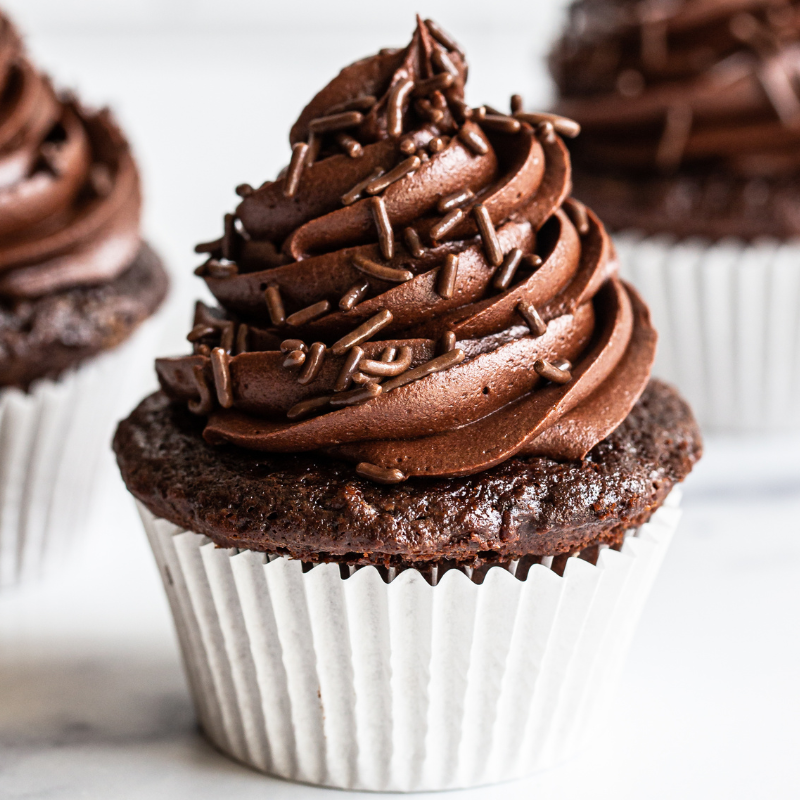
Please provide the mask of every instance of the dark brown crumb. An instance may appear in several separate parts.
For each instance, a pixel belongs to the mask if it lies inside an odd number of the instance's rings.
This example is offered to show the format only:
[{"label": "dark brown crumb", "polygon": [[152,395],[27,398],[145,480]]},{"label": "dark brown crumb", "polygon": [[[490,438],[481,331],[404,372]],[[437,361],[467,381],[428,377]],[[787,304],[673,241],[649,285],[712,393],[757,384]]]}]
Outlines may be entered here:
[{"label": "dark brown crumb", "polygon": [[401,485],[383,486],[358,477],[352,465],[318,455],[265,454],[234,448],[215,448],[203,442],[201,422],[160,392],[147,397],[118,428],[113,445],[126,485],[153,513],[182,527],[208,535],[220,546],[284,554],[307,561],[334,560],[351,564],[403,565],[450,560],[473,566],[530,555],[552,555],[584,549],[599,543],[619,544],[625,531],[646,521],[676,483],[684,479],[702,453],[701,435],[688,407],[671,386],[652,380],[639,402],[618,429],[580,461],[559,463],[543,458],[514,458],[488,471],[468,477],[444,479],[412,479]]},{"label": "dark brown crumb", "polygon": [[35,380],[42,377],[55,378],[66,370],[101,352],[115,347],[128,338],[137,327],[156,310],[166,295],[168,280],[160,259],[148,245],[143,244],[136,258],[129,268],[116,279],[101,285],[76,288],[13,305],[0,300],[0,386],[15,386],[25,389]]}]

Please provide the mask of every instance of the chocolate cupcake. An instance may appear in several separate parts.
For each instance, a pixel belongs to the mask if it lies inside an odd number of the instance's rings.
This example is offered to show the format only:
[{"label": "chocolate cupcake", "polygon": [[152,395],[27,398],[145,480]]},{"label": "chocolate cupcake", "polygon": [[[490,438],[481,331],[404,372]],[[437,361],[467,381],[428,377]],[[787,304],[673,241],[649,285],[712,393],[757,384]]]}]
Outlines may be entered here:
[{"label": "chocolate cupcake", "polygon": [[703,425],[732,430],[796,427],[800,422],[800,333],[795,318],[800,301],[800,278],[796,265],[800,255],[800,104],[796,64],[800,38],[800,9],[796,4],[763,0],[680,0],[674,1],[582,0],[572,5],[567,29],[551,55],[551,65],[560,95],[556,110],[579,122],[583,130],[572,146],[575,191],[615,231],[622,272],[643,292],[661,337],[655,373],[675,382],[684,391]]},{"label": "chocolate cupcake", "polygon": [[572,751],[599,712],[621,664],[635,620],[678,517],[675,489],[700,455],[701,443],[691,412],[672,388],[648,379],[657,339],[641,299],[617,277],[611,243],[595,214],[570,197],[569,154],[550,122],[536,123],[463,102],[467,67],[462,50],[435,23],[419,21],[410,44],[349,65],[308,104],[291,130],[292,161],[274,182],[237,188],[243,201],[225,220],[223,237],[197,248],[210,256],[198,271],[221,305],[196,307],[191,355],[157,360],[161,391],[145,399],[119,427],[113,443],[124,480],[137,499],[171,603],[201,725],[214,744],[237,760],[282,777],[342,788],[406,791],[453,788],[507,779],[553,763]]},{"label": "chocolate cupcake", "polygon": [[150,332],[136,330],[156,310],[167,292],[167,277],[157,256],[139,237],[140,200],[138,173],[125,139],[107,111],[89,112],[74,97],[58,93],[27,59],[19,35],[10,22],[0,14],[0,387],[0,587],[41,571],[46,556],[55,562],[86,520],[96,466],[120,409],[114,398],[126,389],[126,381],[146,364]]}]

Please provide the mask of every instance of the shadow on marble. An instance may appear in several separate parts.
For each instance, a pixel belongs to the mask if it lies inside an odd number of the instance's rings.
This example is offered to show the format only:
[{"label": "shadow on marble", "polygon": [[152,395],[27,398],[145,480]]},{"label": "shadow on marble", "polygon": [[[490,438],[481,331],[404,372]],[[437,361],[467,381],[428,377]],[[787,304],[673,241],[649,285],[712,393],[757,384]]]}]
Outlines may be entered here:
[{"label": "shadow on marble", "polygon": [[121,651],[114,653],[80,655],[52,653],[17,659],[10,653],[0,660],[0,744],[3,748],[38,745],[52,746],[97,744],[114,745],[165,739],[194,729],[194,717],[184,679],[173,655],[141,654]]}]

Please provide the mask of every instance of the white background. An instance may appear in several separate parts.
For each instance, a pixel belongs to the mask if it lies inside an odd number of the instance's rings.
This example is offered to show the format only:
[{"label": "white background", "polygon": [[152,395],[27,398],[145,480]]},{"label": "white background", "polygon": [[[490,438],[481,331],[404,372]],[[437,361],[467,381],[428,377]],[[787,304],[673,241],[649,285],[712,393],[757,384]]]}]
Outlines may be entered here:
[{"label": "white background", "polygon": [[[503,105],[514,91],[523,93],[529,106],[547,104],[550,92],[542,59],[562,14],[559,3],[488,0],[484,2],[265,2],[238,0],[4,0],[26,34],[36,62],[94,104],[111,103],[134,144],[146,184],[146,230],[173,271],[172,326],[163,349],[182,352],[193,299],[200,294],[193,244],[220,234],[222,213],[235,205],[234,185],[245,181],[256,184],[275,174],[288,158],[288,128],[307,100],[346,63],[383,47],[407,42],[416,8],[443,23],[466,47],[471,67],[468,100]],[[800,691],[797,679],[800,644],[796,619],[800,604],[800,465],[797,436],[762,441],[711,439],[708,456],[686,487],[686,517],[642,621],[608,733],[566,766],[530,781],[459,795],[467,797],[559,798],[787,798],[800,796]],[[44,584],[0,599],[0,797],[5,798],[241,798],[320,798],[340,796],[264,778],[217,755],[196,733],[167,609],[143,534],[110,460],[102,502],[79,557]]]}]

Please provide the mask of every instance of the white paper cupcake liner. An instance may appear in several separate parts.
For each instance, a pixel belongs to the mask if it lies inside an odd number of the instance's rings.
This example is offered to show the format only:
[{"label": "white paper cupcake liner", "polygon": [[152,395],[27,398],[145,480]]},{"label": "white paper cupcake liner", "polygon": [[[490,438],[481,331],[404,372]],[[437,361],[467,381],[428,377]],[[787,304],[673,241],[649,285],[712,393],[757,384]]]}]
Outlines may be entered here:
[{"label": "white paper cupcake liner", "polygon": [[61,563],[88,521],[102,454],[109,447],[114,424],[132,395],[137,396],[147,369],[152,367],[152,358],[161,326],[160,319],[151,318],[120,346],[93,359],[55,380],[43,379],[34,383],[28,393],[10,387],[0,390],[0,590],[37,578],[49,567]]},{"label": "white paper cupcake liner", "polygon": [[667,237],[645,237],[629,231],[615,237],[622,275],[637,287],[651,310],[653,322],[660,336],[654,374],[676,385],[689,402],[700,424],[708,430],[753,431],[800,428],[800,241],[780,242],[771,239],[750,243],[729,239],[712,244],[696,239],[675,241]]},{"label": "white paper cupcake liner", "polygon": [[374,567],[360,568],[344,579],[337,564],[321,564],[305,571],[300,562],[253,552],[217,548],[207,537],[182,530],[139,505],[172,608],[192,695],[203,730],[221,750],[247,765],[282,778],[344,789],[414,791],[467,787],[512,779],[557,763],[576,751],[594,723],[606,711],[640,613],[679,518],[677,489],[649,522],[627,537],[621,550],[602,549],[596,565],[570,557],[562,577],[543,564],[533,565],[523,581],[500,567],[490,569],[480,586],[458,570],[447,571],[433,587],[417,570],[405,570],[387,584]]}]

